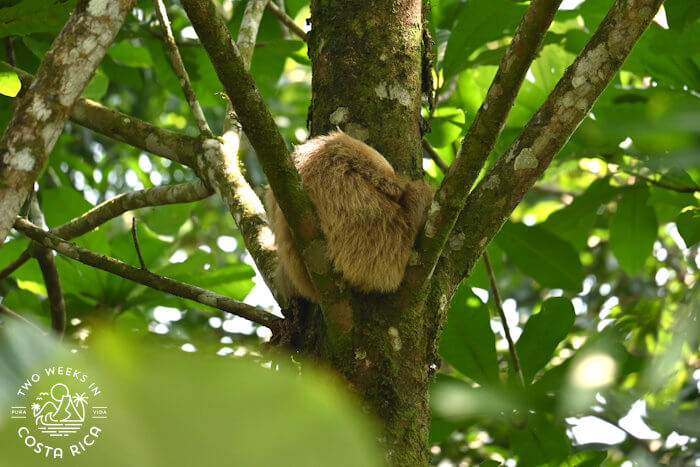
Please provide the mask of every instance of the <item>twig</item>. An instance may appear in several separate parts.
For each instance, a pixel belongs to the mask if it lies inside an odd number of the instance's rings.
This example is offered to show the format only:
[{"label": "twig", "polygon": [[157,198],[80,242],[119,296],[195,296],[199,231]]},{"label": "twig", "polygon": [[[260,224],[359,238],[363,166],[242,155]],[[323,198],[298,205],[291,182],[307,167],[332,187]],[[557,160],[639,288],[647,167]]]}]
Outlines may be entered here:
[{"label": "twig", "polygon": [[139,244],[138,239],[136,227],[136,218],[132,216],[132,224],[131,231],[134,244],[137,255],[140,263],[141,269],[146,270],[145,263],[142,256]]},{"label": "twig", "polygon": [[121,194],[96,206],[82,215],[52,229],[50,233],[67,240],[82,235],[128,211],[148,207],[194,202],[210,197],[213,192],[200,181],[157,187]]},{"label": "twig", "polygon": [[638,178],[658,187],[666,189],[680,193],[691,193],[700,192],[700,187],[696,186],[680,187],[663,182],[625,169],[620,169],[625,173],[631,176]]},{"label": "twig", "polygon": [[[214,192],[205,186],[201,181],[197,181],[174,185],[157,187],[121,194],[96,206],[82,215],[50,230],[53,234],[66,240],[80,236],[121,215],[125,212],[141,208],[198,201],[206,198]],[[30,247],[16,259],[0,272],[0,280],[10,275],[30,258]]]},{"label": "twig", "polygon": [[508,346],[513,370],[518,376],[520,382],[523,387],[526,385],[516,348],[510,333],[509,327],[503,308],[500,293],[496,281],[495,276],[489,257],[488,252],[484,249],[483,258],[489,278],[495,304],[501,320]]},{"label": "twig", "polygon": [[[271,0],[249,0],[246,5],[239,29],[237,43],[238,49],[242,58],[245,69],[250,70],[251,63],[254,50],[257,45],[256,40],[262,18],[266,4]],[[239,140],[241,128],[231,102],[231,97],[227,96],[227,106],[224,124],[224,138],[227,142],[233,139]]]},{"label": "twig", "polygon": [[574,197],[578,194],[576,192],[564,190],[556,187],[543,184],[537,184],[533,186],[532,191],[548,195],[559,197],[565,197],[567,196]]},{"label": "twig", "polygon": [[[132,146],[190,167],[195,167],[196,155],[200,154],[202,143],[200,138],[196,138],[164,129],[134,117],[106,107],[94,101],[87,99],[78,99],[72,109],[70,115],[71,121],[118,141],[124,142]],[[21,69],[13,67],[22,84],[21,97],[34,81],[34,76]],[[10,66],[6,62],[0,61],[0,63]]]},{"label": "twig", "polygon": [[421,254],[417,265],[408,268],[405,287],[422,289],[430,277],[459,216],[466,202],[470,189],[494,146],[502,129],[519,89],[562,0],[533,0],[520,23],[512,41],[508,47],[485,99],[465,137],[454,162],[447,172],[439,189],[435,196],[435,208],[431,208],[424,231],[419,237],[417,243]]},{"label": "twig", "polygon": [[28,249],[26,249],[14,260],[10,264],[0,271],[0,280],[3,280],[24,264],[25,262],[31,258],[31,256]]},{"label": "twig", "polygon": [[35,324],[25,318],[24,317],[1,304],[0,305],[0,314],[4,314],[29,326],[38,331],[44,335],[48,334]]},{"label": "twig", "polygon": [[162,0],[153,0],[155,9],[164,34],[163,41],[169,54],[172,66],[177,76],[201,135],[208,137],[213,137],[213,133],[209,127],[200,104],[197,98],[191,83],[180,54],[172,31],[166,8]]},{"label": "twig", "polygon": [[443,173],[446,173],[449,168],[447,164],[440,156],[437,152],[427,140],[427,139],[423,138],[422,142],[422,146],[424,150],[436,164],[440,168]]},{"label": "twig", "polygon": [[155,274],[147,270],[140,269],[113,258],[96,253],[64,240],[49,232],[44,231],[28,221],[18,217],[15,222],[14,228],[38,243],[54,250],[69,258],[152,288],[187,299],[242,317],[261,325],[268,327],[275,331],[283,320],[262,309],[240,302],[208,290]]},{"label": "twig", "polygon": [[[175,40],[176,45],[179,47],[194,47],[201,48],[201,43],[196,40],[188,40],[184,41],[180,40]],[[150,34],[154,37],[162,41],[165,41],[165,38],[163,34],[156,31],[149,27],[147,29]]]},{"label": "twig", "polygon": [[277,17],[282,24],[288,28],[293,32],[301,39],[305,42],[309,40],[306,32],[290,17],[277,5],[271,0],[267,5],[267,9],[275,16]]},{"label": "twig", "polygon": [[[289,29],[284,23],[280,22],[280,29],[282,33],[282,35],[284,39],[290,39],[291,34]],[[278,8],[282,11],[286,11],[285,0],[271,0],[271,3],[275,3]]]},{"label": "twig", "polygon": [[6,37],[4,40],[5,49],[7,60],[12,66],[16,66],[16,58],[14,46],[12,37]]}]

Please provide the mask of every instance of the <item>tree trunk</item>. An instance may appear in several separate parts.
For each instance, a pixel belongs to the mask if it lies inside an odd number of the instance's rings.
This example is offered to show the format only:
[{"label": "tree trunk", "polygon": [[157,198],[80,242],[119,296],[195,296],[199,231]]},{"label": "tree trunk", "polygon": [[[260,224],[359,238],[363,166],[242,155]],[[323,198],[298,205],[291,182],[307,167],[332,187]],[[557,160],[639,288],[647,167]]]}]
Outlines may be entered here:
[{"label": "tree trunk", "polygon": [[[311,0],[312,30],[309,41],[313,75],[310,123],[312,136],[323,134],[338,127],[352,136],[365,141],[382,153],[398,172],[414,178],[422,177],[421,156],[421,72],[422,6],[419,0],[397,0],[383,2]],[[352,296],[343,317],[334,317],[335,323],[344,323],[331,330],[326,327],[318,308],[304,311],[316,317],[304,326],[305,342],[315,342],[313,352],[346,378],[368,407],[382,422],[385,430],[382,439],[389,464],[402,466],[427,464],[430,413],[428,399],[431,360],[422,305],[398,296],[377,295]]]}]

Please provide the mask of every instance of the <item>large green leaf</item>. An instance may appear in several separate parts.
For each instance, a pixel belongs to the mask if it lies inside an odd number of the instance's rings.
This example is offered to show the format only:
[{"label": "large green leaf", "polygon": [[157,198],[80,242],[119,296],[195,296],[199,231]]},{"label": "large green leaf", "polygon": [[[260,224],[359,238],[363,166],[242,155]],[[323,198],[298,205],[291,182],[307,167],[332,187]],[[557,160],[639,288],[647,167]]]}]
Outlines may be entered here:
[{"label": "large green leaf", "polygon": [[572,245],[539,226],[528,226],[519,223],[507,222],[496,237],[496,241],[512,262],[527,275],[531,277],[544,287],[559,288],[575,291],[581,290],[584,275],[578,254]]},{"label": "large green leaf", "polygon": [[447,147],[457,140],[462,132],[465,131],[465,116],[463,111],[454,107],[443,106],[437,109],[431,122],[431,133],[427,136],[429,141],[434,147],[439,148]]},{"label": "large green leaf", "polygon": [[558,465],[567,457],[571,449],[569,441],[564,426],[552,420],[547,420],[543,415],[533,415],[525,428],[512,430],[510,437],[511,448],[518,458],[518,466]]},{"label": "large green leaf", "polygon": [[581,195],[577,196],[571,204],[551,214],[541,226],[554,234],[568,241],[580,252],[585,246],[590,233],[598,216],[598,210],[602,204],[608,202],[616,191],[609,183],[609,177],[595,180]]},{"label": "large green leaf", "polygon": [[[281,465],[296,467],[315,465],[354,466],[383,466],[376,440],[375,426],[367,420],[349,394],[329,376],[305,368],[303,379],[296,370],[283,369],[271,371],[254,362],[187,354],[103,335],[91,347],[91,351],[72,355],[68,348],[59,349],[55,342],[12,328],[0,332],[0,410],[9,414],[9,406],[22,404],[31,398],[16,395],[18,386],[34,373],[41,375],[34,387],[49,389],[51,384],[61,382],[76,392],[89,392],[87,404],[107,406],[107,418],[90,422],[102,430],[98,437],[88,437],[91,444],[78,456],[70,456],[68,448],[71,442],[47,437],[51,445],[64,447],[63,456],[76,466],[171,465],[224,465],[250,466]],[[7,465],[42,465],[37,454],[26,447],[16,434],[21,422],[3,417],[0,427],[0,436],[3,440],[3,462]],[[54,366],[70,367],[81,371],[87,380],[84,384],[73,376],[49,378],[42,369]],[[88,391],[89,382],[99,389],[99,394]],[[80,440],[89,428],[80,433]]]},{"label": "large green leaf", "polygon": [[111,57],[122,64],[130,67],[141,68],[150,68],[153,64],[152,60],[147,48],[140,46],[128,41],[120,41],[111,46],[107,53]]},{"label": "large green leaf", "polygon": [[490,327],[490,318],[488,308],[480,302],[465,283],[462,283],[451,304],[439,348],[440,355],[462,373],[482,385],[492,385],[498,382],[498,366],[495,345],[495,337]]},{"label": "large green leaf", "polygon": [[514,31],[525,10],[524,6],[508,0],[471,0],[463,6],[448,41],[443,64],[443,70],[446,78],[456,75],[466,67],[472,53],[490,41],[497,40]]},{"label": "large green leaf", "polygon": [[677,227],[686,244],[687,247],[691,247],[700,242],[700,209],[691,209],[680,214],[676,221]]},{"label": "large green leaf", "polygon": [[8,7],[0,8],[0,38],[13,35],[27,35],[38,32],[58,32],[63,26],[76,4],[76,0],[25,0]]},{"label": "large green leaf", "polygon": [[610,223],[610,246],[618,261],[625,271],[630,274],[634,274],[642,268],[646,260],[652,252],[658,229],[656,215],[653,208],[647,204],[649,196],[649,189],[644,185],[640,184],[625,190],[617,206],[617,210]]},{"label": "large green leaf", "polygon": [[548,363],[559,343],[566,338],[573,326],[575,318],[574,308],[570,300],[564,297],[554,297],[545,301],[540,312],[531,316],[528,320],[516,345],[519,359],[524,378],[527,383],[531,382],[537,372]]}]

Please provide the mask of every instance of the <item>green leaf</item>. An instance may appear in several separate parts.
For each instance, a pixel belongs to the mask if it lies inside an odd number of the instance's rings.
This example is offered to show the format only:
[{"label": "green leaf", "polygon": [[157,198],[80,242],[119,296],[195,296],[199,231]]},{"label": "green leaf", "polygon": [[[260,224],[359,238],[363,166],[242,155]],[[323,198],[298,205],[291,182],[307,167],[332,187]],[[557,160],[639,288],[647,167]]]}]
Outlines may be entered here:
[{"label": "green leaf", "polygon": [[255,50],[251,65],[251,73],[262,95],[267,98],[272,97],[275,93],[278,83],[283,71],[287,57],[296,57],[295,60],[298,61],[300,51],[303,50],[304,45],[301,41],[285,40],[271,40],[266,46]]},{"label": "green leaf", "polygon": [[129,67],[140,68],[149,68],[153,65],[151,57],[147,49],[143,47],[134,44],[128,41],[121,41],[112,45],[108,51],[108,55],[120,63]]},{"label": "green leaf", "polygon": [[[137,221],[137,238],[142,257],[148,269],[154,269],[160,265],[159,259],[168,254],[171,243],[162,239],[145,225]],[[112,255],[118,258],[122,261],[136,267],[140,267],[140,263],[137,255],[131,230],[130,229],[113,238],[110,239],[110,248]]]},{"label": "green leaf", "polygon": [[178,204],[159,206],[156,208],[149,208],[138,211],[140,215],[144,216],[149,228],[158,233],[166,235],[176,235],[185,222],[189,220],[193,205],[184,203]]},{"label": "green leaf", "polygon": [[[38,386],[63,382],[76,392],[86,392],[90,382],[100,389],[99,395],[90,393],[90,402],[105,401],[109,412],[108,420],[95,420],[94,425],[104,430],[83,455],[70,458],[73,466],[94,466],[97,458],[102,466],[146,465],[201,465],[204,455],[207,465],[265,466],[278,465],[297,467],[313,465],[331,465],[340,467],[384,465],[377,441],[377,428],[364,414],[348,393],[328,375],[306,367],[301,379],[297,369],[282,368],[272,371],[261,367],[259,363],[240,359],[214,358],[201,352],[190,354],[174,352],[162,346],[144,345],[143,340],[127,340],[104,334],[91,342],[90,351],[72,355],[67,347],[59,348],[55,341],[19,332],[14,326],[7,330],[8,338],[0,335],[0,404],[4,410],[27,400],[16,394],[20,384],[37,371],[43,376]],[[0,438],[11,442],[3,442],[3,463],[9,465],[37,465],[37,455],[16,437],[18,423],[4,423],[0,428]],[[58,365],[79,369],[89,378],[85,384],[72,377],[49,379],[42,369]],[[70,443],[51,438],[53,446],[62,446],[66,457]],[[183,433],[187,433],[187,442],[183,442]],[[313,440],[313,449],[309,449],[309,440]]]},{"label": "green leaf", "polygon": [[83,93],[83,97],[88,99],[97,100],[101,99],[107,91],[109,83],[109,80],[107,76],[102,70],[98,68],[95,74],[91,80],[86,87]]},{"label": "green leaf", "polygon": [[679,232],[683,238],[686,244],[686,248],[690,248],[700,242],[700,209],[691,209],[680,214],[676,220],[676,224]]},{"label": "green leaf", "polygon": [[10,97],[15,97],[19,92],[21,88],[21,83],[17,74],[13,71],[0,71],[0,94]]},{"label": "green leaf", "polygon": [[597,212],[601,205],[609,201],[616,192],[616,189],[610,186],[608,177],[594,181],[585,192],[575,198],[571,204],[559,210],[552,213],[541,226],[561,238],[570,242],[579,251],[585,248],[590,233],[598,216]]},{"label": "green leaf", "polygon": [[545,301],[540,312],[531,316],[525,325],[522,334],[516,344],[516,348],[524,378],[527,383],[531,382],[537,372],[545,366],[551,358],[559,343],[564,340],[573,327],[575,316],[574,308],[570,300],[564,297],[554,297]]},{"label": "green leaf", "polygon": [[[188,257],[185,262],[170,264],[157,270],[158,274],[190,284],[205,288],[237,300],[243,300],[254,287],[254,283],[252,279],[255,275],[253,268],[246,263],[234,263],[218,267],[213,267],[214,260],[211,254],[198,250]],[[193,306],[193,302],[177,297],[164,297],[162,292],[150,289],[144,289],[140,295],[130,297],[130,303],[137,304],[154,302],[162,306],[165,299],[172,306],[178,306],[184,308]],[[194,306],[204,306],[198,304]]]},{"label": "green leaf", "polygon": [[560,288],[573,291],[580,291],[584,277],[582,266],[578,254],[572,245],[539,226],[528,226],[519,223],[507,222],[496,237],[496,242],[506,253],[508,257],[522,272],[536,280],[541,286],[553,288]]},{"label": "green leaf", "polygon": [[508,0],[471,0],[463,6],[448,41],[443,64],[443,68],[446,79],[456,75],[468,65],[471,54],[488,42],[499,39],[515,30],[520,19],[525,11],[525,7]]},{"label": "green leaf", "polygon": [[548,420],[543,416],[534,416],[534,420],[530,419],[525,429],[516,429],[511,432],[510,440],[512,450],[519,460],[518,465],[526,466],[557,465],[569,454],[571,447],[564,427],[553,421]]},{"label": "green leaf", "polygon": [[456,293],[449,310],[447,319],[439,347],[440,355],[462,373],[482,385],[498,383],[498,366],[495,345],[495,337],[490,327],[490,318],[488,309],[471,291],[464,282]]},{"label": "green leaf", "polygon": [[454,107],[444,106],[446,107],[440,107],[435,111],[433,119],[431,123],[432,132],[428,136],[429,141],[434,147],[439,148],[447,147],[457,140],[462,132],[465,131],[465,116],[463,111]]},{"label": "green leaf", "polygon": [[658,227],[656,215],[653,208],[646,203],[649,197],[649,189],[644,185],[640,184],[624,192],[617,206],[617,210],[610,223],[610,246],[615,256],[622,267],[628,274],[634,274],[642,268],[648,256],[652,253],[654,241],[656,240]]},{"label": "green leaf", "polygon": [[46,32],[53,33],[57,32],[62,28],[76,4],[76,0],[24,0],[14,5],[0,9],[0,38],[15,35],[23,36],[39,32]]}]

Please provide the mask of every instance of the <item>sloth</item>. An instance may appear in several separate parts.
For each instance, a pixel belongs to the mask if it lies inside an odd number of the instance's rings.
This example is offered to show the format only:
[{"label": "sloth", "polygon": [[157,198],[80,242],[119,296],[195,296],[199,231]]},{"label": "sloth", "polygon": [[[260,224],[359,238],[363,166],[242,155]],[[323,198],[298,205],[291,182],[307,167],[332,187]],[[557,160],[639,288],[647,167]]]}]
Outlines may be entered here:
[{"label": "sloth", "polygon": [[[328,246],[327,250],[334,269],[341,273],[346,283],[358,291],[387,293],[396,290],[401,282],[417,234],[422,226],[426,211],[434,192],[423,180],[412,181],[395,173],[392,167],[381,154],[366,144],[338,130],[324,136],[316,137],[295,148],[293,159],[305,188],[316,211]],[[267,192],[266,201],[271,228],[274,234],[280,261],[276,272],[275,283],[280,294],[286,299],[302,296],[318,304],[320,298],[319,293],[311,281],[300,254],[294,245],[289,227],[271,191]]]}]

